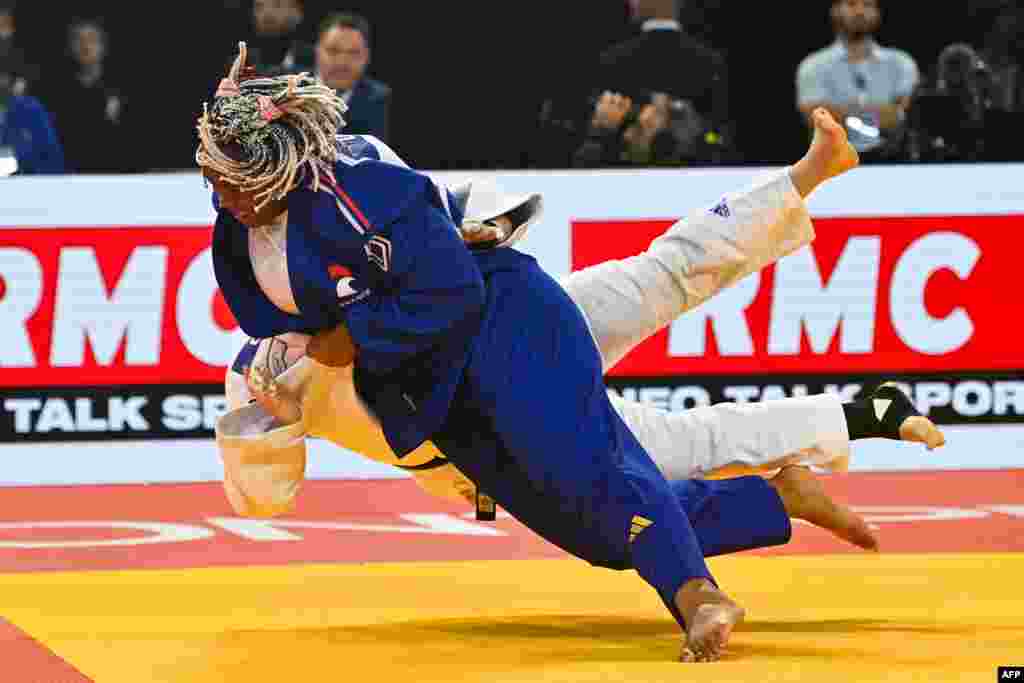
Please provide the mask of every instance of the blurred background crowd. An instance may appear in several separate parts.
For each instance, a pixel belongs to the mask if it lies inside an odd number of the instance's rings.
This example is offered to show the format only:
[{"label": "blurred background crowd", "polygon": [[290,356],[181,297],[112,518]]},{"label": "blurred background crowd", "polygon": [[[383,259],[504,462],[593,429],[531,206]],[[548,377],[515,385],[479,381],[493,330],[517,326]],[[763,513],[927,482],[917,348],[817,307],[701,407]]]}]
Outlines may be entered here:
[{"label": "blurred background crowd", "polygon": [[788,163],[801,153],[807,141],[805,114],[818,105],[828,107],[845,124],[867,163],[1024,161],[1019,132],[1024,115],[1024,10],[1018,0],[950,0],[941,3],[886,0],[816,0],[812,2],[729,0],[511,0],[420,2],[405,0],[211,0],[171,3],[127,3],[93,0],[64,3],[0,0],[0,149],[17,157],[21,173],[126,173],[194,168],[195,121],[236,52],[237,40],[249,43],[251,59],[266,73],[314,72],[339,91],[350,105],[348,132],[379,135],[415,167],[429,169],[578,168],[644,166],[765,165]]}]

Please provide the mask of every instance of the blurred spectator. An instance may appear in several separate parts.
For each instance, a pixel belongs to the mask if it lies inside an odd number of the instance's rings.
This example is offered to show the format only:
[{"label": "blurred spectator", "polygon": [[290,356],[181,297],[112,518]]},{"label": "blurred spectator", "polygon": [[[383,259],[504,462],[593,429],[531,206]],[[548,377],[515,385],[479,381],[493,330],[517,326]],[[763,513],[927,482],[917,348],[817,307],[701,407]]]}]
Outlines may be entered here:
[{"label": "blurred spectator", "polygon": [[797,106],[807,118],[815,108],[821,106],[828,108],[837,120],[846,124],[851,142],[860,152],[863,161],[896,159],[902,152],[907,111],[920,80],[918,66],[912,57],[903,50],[881,47],[873,38],[881,23],[881,12],[878,0],[832,0],[831,19],[836,40],[832,45],[811,54],[802,61],[797,70]]},{"label": "blurred spectator", "polygon": [[[725,60],[718,52],[684,31],[680,22],[680,0],[634,0],[635,18],[641,21],[641,34],[612,46],[601,54],[595,85],[598,89],[622,93],[636,102],[652,101],[653,93],[664,93],[673,98],[689,102],[703,121],[702,125],[713,148],[724,151],[724,143],[732,137],[729,130],[728,91],[729,86]],[[714,162],[719,159],[711,158],[704,161]]]},{"label": "blurred spectator", "polygon": [[123,122],[124,118],[122,94],[110,83],[107,69],[108,41],[107,33],[99,21],[94,19],[77,19],[71,22],[67,33],[69,66],[62,72],[47,76],[41,84],[41,97],[54,116],[56,128],[63,147],[68,171],[83,173],[113,173],[126,171],[127,151],[130,147]]},{"label": "blurred spectator", "polygon": [[973,46],[958,42],[947,46],[940,52],[935,67],[935,76],[919,88],[908,122],[911,142],[910,156],[913,161],[980,161],[984,153],[986,116],[991,107],[993,84],[990,70]]},{"label": "blurred spectator", "polygon": [[1002,11],[996,18],[985,39],[982,56],[991,70],[994,83],[992,106],[997,109],[1010,112],[1024,111],[1024,7],[1010,7]]},{"label": "blurred spectator", "polygon": [[683,100],[675,100],[665,93],[653,93],[649,100],[637,107],[630,97],[606,91],[598,99],[586,138],[573,156],[573,167],[644,166],[670,166],[686,164],[702,157],[700,146],[702,132],[700,118],[689,103]]},{"label": "blurred spectator", "polygon": [[[304,37],[302,33],[305,21],[304,0],[254,0],[252,12],[253,36],[247,43],[249,63],[262,71],[277,72],[289,72],[312,71],[314,67],[313,47]],[[235,48],[233,47],[231,60],[233,60]]]},{"label": "blurred spectator", "polygon": [[320,25],[316,47],[316,73],[326,84],[335,89],[348,105],[349,109],[345,117],[347,124],[343,132],[349,134],[369,134],[386,141],[389,134],[391,87],[365,75],[370,59],[370,24],[363,16],[347,13],[338,13],[327,16]]},{"label": "blurred spectator", "polygon": [[16,73],[5,59],[0,59],[0,157],[9,157],[12,151],[18,163],[18,174],[55,174],[64,172],[64,162],[61,147],[53,126],[50,114],[38,99],[30,96],[15,94]]},{"label": "blurred spectator", "polygon": [[27,93],[30,84],[34,84],[39,75],[38,69],[26,57],[23,49],[18,43],[16,27],[15,7],[12,0],[0,0],[0,60],[9,74],[13,75],[14,81],[12,90],[15,94],[22,95]]},{"label": "blurred spectator", "polygon": [[939,54],[932,77],[918,91],[908,122],[910,159],[914,161],[937,162],[1020,161],[1024,156],[1024,145],[1020,141],[1019,131],[1024,124],[1024,110],[1015,109],[1020,103],[1015,77],[1017,73],[1012,63],[1004,58],[995,65],[988,62],[977,50],[967,43],[954,43],[945,47]]}]

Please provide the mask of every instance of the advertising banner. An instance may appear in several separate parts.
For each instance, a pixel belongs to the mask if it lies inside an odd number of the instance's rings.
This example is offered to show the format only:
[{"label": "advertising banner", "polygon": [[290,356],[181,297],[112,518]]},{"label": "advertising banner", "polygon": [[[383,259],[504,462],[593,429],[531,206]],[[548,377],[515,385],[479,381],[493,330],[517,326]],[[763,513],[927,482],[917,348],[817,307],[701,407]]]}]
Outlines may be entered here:
[{"label": "advertising banner", "polygon": [[[808,200],[817,233],[815,242],[684,315],[628,355],[609,374],[608,385],[626,396],[674,410],[723,401],[755,401],[831,390],[849,398],[883,380],[903,382],[921,409],[940,422],[988,429],[1004,443],[1016,443],[1006,430],[1024,421],[1024,348],[1015,332],[1024,315],[1024,297],[1018,293],[1020,237],[1024,232],[1024,192],[1017,181],[1024,167],[1013,165],[865,167],[824,186]],[[15,178],[4,181],[0,226],[0,444],[90,441],[208,438],[225,405],[222,385],[225,368],[245,339],[215,286],[210,255],[211,196],[197,173],[121,177]],[[486,174],[510,192],[541,192],[545,199],[545,215],[519,246],[556,277],[599,262],[638,253],[681,216],[743,186],[772,169],[695,169],[691,170],[434,173],[439,182],[457,184]]]},{"label": "advertising banner", "polygon": [[[895,216],[816,219],[815,242],[759,273],[754,274],[679,319],[634,350],[611,370],[609,383],[626,395],[674,409],[724,401],[752,401],[832,391],[853,399],[862,388],[893,379],[904,384],[922,410],[945,423],[1024,422],[1024,350],[1008,322],[1024,318],[1024,299],[1014,295],[1010,277],[1017,267],[1016,237],[1024,228],[1024,215],[992,216]],[[574,221],[572,227],[572,268],[576,269],[638,253],[670,226],[670,221]]]},{"label": "advertising banner", "polygon": [[217,288],[212,273],[208,229],[174,226],[113,228],[58,228],[0,229],[0,329],[5,339],[0,354],[2,404],[0,412],[0,440],[35,440],[96,439],[210,435],[216,417],[224,410],[223,387],[224,369],[244,339]]}]

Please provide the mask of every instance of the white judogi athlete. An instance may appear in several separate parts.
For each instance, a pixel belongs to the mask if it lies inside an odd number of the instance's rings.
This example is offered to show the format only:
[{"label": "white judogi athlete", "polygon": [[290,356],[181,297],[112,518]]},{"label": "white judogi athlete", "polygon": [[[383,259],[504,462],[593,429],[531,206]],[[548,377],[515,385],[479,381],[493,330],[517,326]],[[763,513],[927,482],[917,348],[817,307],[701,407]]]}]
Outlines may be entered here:
[{"label": "white judogi athlete", "polygon": [[[412,472],[421,487],[438,496],[472,500],[476,487],[429,442],[398,462],[377,423],[355,391],[350,367],[330,368],[305,355],[306,337],[288,335],[260,342],[227,372],[226,387],[230,410],[218,423],[216,433],[225,467],[225,489],[237,513],[249,515],[273,515],[289,510],[305,471],[305,436],[319,437],[381,462],[404,467],[431,466]],[[568,275],[561,284],[586,317],[606,370],[647,337],[724,288],[812,241],[815,233],[809,215],[786,170],[771,173],[746,190],[725,196],[726,211],[699,210],[673,225],[641,255],[605,263]],[[750,404],[721,404],[673,413],[610,394],[614,406],[667,479],[687,479],[723,471],[772,469],[788,464],[814,465],[831,470],[846,469],[849,458],[849,437],[839,397],[829,394]],[[498,215],[515,215],[514,231],[499,248],[509,248],[541,214],[538,196],[509,197],[484,182],[470,186],[464,226],[477,227]],[[283,255],[286,222],[261,230],[263,239],[250,239],[254,272],[267,297],[285,311],[294,308]],[[282,425],[252,400],[245,373],[277,375],[274,390],[302,404],[294,420]],[[381,151],[380,158],[401,161],[379,141],[365,138]]]}]

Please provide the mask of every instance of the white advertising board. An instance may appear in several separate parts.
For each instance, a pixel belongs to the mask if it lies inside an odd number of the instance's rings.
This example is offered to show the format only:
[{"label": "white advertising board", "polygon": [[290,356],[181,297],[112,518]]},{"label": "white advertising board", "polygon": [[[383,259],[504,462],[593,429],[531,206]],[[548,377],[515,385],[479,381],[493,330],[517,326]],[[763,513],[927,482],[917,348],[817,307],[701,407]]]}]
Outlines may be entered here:
[{"label": "white advertising board", "polygon": [[[610,374],[609,385],[626,395],[674,409],[723,400],[758,400],[825,390],[851,395],[874,380],[896,375],[931,414],[952,425],[947,449],[934,455],[859,444],[857,467],[879,469],[1019,466],[1024,464],[1024,347],[1008,332],[1007,321],[1024,317],[1024,297],[1016,296],[1018,246],[1024,225],[1024,165],[982,165],[862,167],[820,189],[808,202],[820,236],[813,246],[736,286],[749,299],[740,307],[726,297],[684,317],[622,361]],[[0,181],[0,458],[10,464],[5,481],[18,484],[111,481],[202,481],[220,476],[209,429],[224,407],[220,379],[243,337],[216,289],[209,258],[210,194],[198,173],[135,176],[16,177]],[[544,193],[546,214],[520,246],[555,276],[597,261],[629,255],[686,213],[709,205],[774,169],[696,169],[692,170],[433,173],[438,182],[454,184],[485,174],[510,191]],[[314,477],[404,476],[399,471],[361,462],[355,455],[314,456]],[[728,314],[744,323],[722,333],[716,323]],[[837,304],[872,315],[830,315]],[[793,282],[812,289],[814,296],[794,297]]]}]

